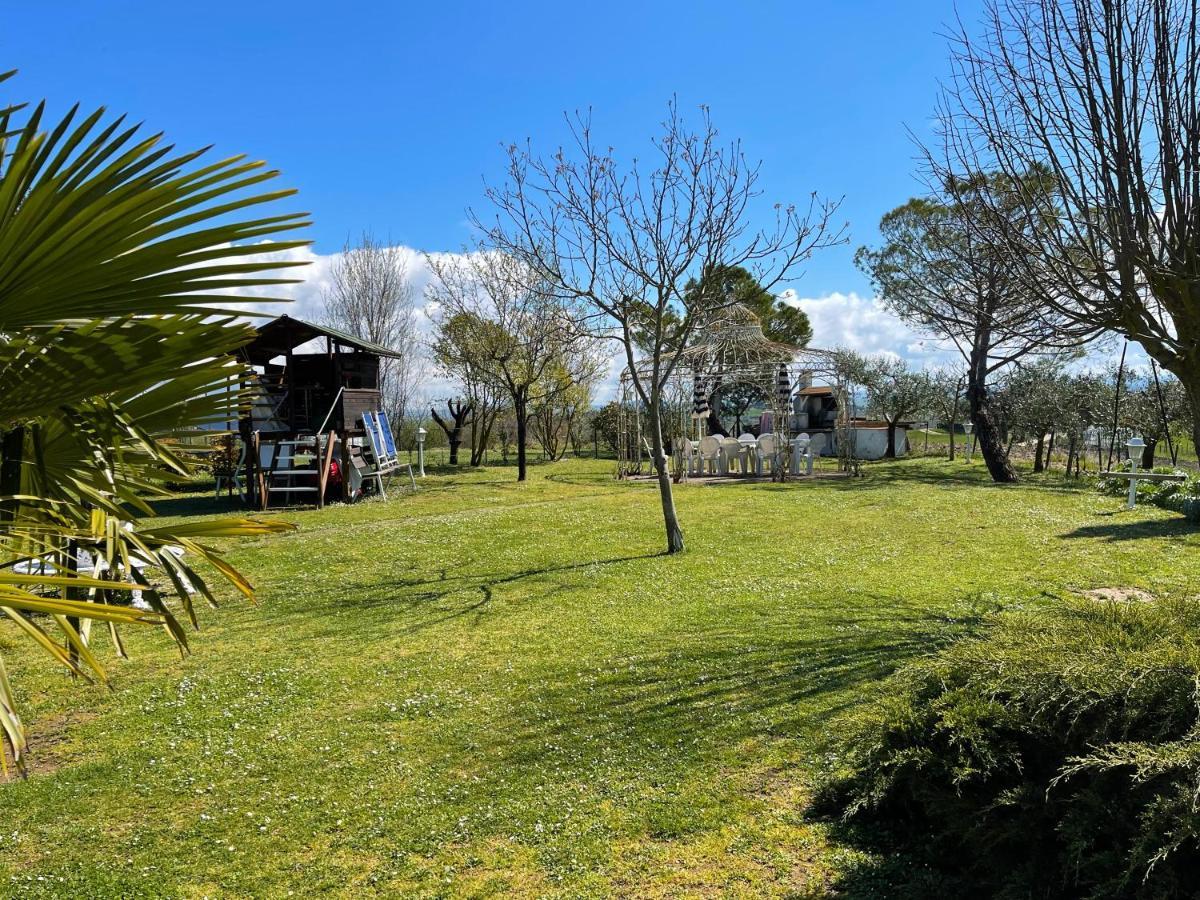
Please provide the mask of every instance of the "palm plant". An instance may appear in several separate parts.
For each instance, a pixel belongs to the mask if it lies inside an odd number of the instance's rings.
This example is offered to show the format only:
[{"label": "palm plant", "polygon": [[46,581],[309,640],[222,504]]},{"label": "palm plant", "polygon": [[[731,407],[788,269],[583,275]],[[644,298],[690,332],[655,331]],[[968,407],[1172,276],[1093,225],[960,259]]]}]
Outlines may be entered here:
[{"label": "palm plant", "polygon": [[[255,333],[226,308],[242,289],[291,283],[272,271],[293,264],[268,261],[260,254],[303,246],[307,241],[269,239],[307,225],[305,213],[249,214],[294,192],[259,188],[278,174],[240,156],[203,163],[204,151],[182,152],[101,109],[82,117],[77,108],[46,130],[43,105],[0,107],[0,617],[77,677],[104,682],[107,674],[92,642],[92,622],[105,624],[116,655],[125,654],[118,625],[161,625],[185,653],[188,645],[182,618],[196,627],[192,591],[215,605],[213,590],[194,566],[200,559],[247,597],[254,596],[250,583],[219,556],[207,539],[279,530],[284,525],[244,518],[225,518],[169,527],[152,527],[147,498],[166,493],[166,480],[190,469],[179,438],[230,420],[245,406],[248,373],[232,354]],[[22,771],[28,743],[11,685],[0,658],[0,769],[7,770],[6,753]],[[151,584],[142,572],[152,565],[165,573],[161,584]],[[138,588],[150,609],[134,608],[127,599]]]}]

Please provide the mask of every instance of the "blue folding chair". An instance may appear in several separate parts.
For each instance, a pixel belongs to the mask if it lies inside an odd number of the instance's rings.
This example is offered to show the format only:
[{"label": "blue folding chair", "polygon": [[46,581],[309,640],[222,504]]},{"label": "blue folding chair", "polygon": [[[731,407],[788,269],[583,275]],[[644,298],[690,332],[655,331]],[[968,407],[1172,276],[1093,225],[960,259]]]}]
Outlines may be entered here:
[{"label": "blue folding chair", "polygon": [[385,413],[381,411],[374,412],[364,411],[362,415],[363,424],[367,434],[370,453],[374,469],[366,475],[375,479],[380,495],[386,499],[384,476],[390,475],[400,468],[406,468],[413,488],[416,489],[415,480],[410,463],[401,464],[395,452],[395,446]]},{"label": "blue folding chair", "polygon": [[398,456],[397,449],[395,445],[392,431],[388,417],[385,411],[379,410],[376,414],[377,424],[381,434],[386,452],[392,459],[398,460]]}]

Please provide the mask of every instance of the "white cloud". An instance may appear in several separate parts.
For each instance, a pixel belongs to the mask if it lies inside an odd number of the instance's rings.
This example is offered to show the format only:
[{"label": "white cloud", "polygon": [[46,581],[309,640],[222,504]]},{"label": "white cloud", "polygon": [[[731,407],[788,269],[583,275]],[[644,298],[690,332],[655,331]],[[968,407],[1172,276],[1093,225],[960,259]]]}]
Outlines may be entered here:
[{"label": "white cloud", "polygon": [[[341,253],[319,254],[307,246],[284,251],[259,254],[257,258],[283,263],[303,262],[307,265],[279,269],[273,276],[298,279],[298,283],[239,289],[237,293],[244,297],[275,298],[291,301],[282,303],[264,300],[233,304],[235,308],[272,316],[287,315],[307,321],[320,322],[324,317],[324,294],[331,286],[333,264]],[[402,246],[407,270],[407,280],[413,292],[421,373],[420,395],[430,401],[457,394],[455,387],[438,372],[429,357],[427,343],[432,331],[435,306],[424,301],[425,287],[433,277],[423,252]]]},{"label": "white cloud", "polygon": [[[790,289],[779,296],[783,301],[801,309],[808,315],[813,327],[812,346],[827,349],[843,347],[867,354],[879,354],[902,358],[914,368],[926,368],[962,362],[957,350],[949,341],[939,341],[915,330],[886,308],[878,297],[866,298],[852,292],[847,294],[836,292],[817,298],[803,298]],[[1085,355],[1070,365],[1078,371],[1116,369],[1123,344],[1119,336],[1107,335],[1087,347]],[[1146,369],[1150,359],[1139,344],[1130,341],[1127,348],[1126,369]]]},{"label": "white cloud", "polygon": [[812,346],[827,349],[845,348],[866,354],[882,354],[905,359],[912,366],[918,368],[944,364],[959,358],[956,350],[914,330],[886,308],[878,298],[862,297],[853,292],[846,294],[838,292],[815,298],[800,297],[794,290],[789,289],[779,296],[783,301],[804,311],[808,316],[813,328]]}]

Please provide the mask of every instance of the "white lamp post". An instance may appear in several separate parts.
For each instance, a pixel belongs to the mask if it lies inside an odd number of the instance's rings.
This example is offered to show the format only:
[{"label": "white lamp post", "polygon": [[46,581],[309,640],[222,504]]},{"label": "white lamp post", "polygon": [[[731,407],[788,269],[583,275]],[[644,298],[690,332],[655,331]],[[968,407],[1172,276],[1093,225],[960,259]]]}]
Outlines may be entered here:
[{"label": "white lamp post", "polygon": [[[1133,436],[1125,445],[1128,453],[1131,473],[1138,473],[1138,460],[1145,446],[1143,439],[1138,436]],[[1136,507],[1137,478],[1130,478],[1127,502],[1127,508],[1132,509]]]},{"label": "white lamp post", "polygon": [[964,423],[964,429],[967,440],[967,456],[969,463],[972,459],[973,451],[973,445],[971,439],[973,434],[974,426],[971,422]]},{"label": "white lamp post", "polygon": [[424,464],[424,448],[427,431],[423,427],[419,427],[417,431],[417,440],[418,468],[420,477],[425,477]]}]

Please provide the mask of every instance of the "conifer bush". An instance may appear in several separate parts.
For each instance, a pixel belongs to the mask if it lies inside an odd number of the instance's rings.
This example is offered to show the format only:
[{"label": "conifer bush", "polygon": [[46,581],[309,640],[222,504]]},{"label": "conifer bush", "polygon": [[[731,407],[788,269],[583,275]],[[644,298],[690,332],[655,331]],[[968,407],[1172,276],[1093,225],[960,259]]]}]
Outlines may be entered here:
[{"label": "conifer bush", "polygon": [[1195,897],[1200,861],[1200,602],[1196,599],[1150,602],[1070,600],[1059,610],[1000,614],[982,637],[967,639],[897,672],[875,703],[851,716],[850,739],[840,748],[820,796],[820,805],[865,834],[912,853],[968,895],[1018,898],[1131,897]]}]

